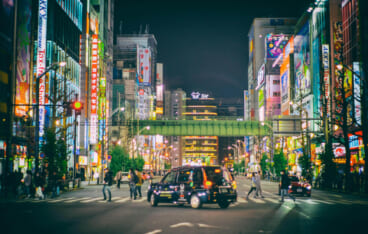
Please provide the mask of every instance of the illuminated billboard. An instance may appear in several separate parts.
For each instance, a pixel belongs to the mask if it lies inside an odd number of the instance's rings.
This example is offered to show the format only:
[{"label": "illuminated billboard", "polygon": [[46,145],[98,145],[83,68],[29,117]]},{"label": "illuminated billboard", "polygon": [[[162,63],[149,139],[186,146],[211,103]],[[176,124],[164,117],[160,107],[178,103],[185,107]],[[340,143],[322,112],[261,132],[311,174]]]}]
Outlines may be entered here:
[{"label": "illuminated billboard", "polygon": [[[44,73],[46,68],[46,42],[47,20],[47,0],[39,0],[39,12],[38,27],[37,50],[37,77]],[[44,134],[45,112],[45,94],[46,90],[45,83],[45,76],[39,77],[39,103],[38,101],[39,109],[39,135],[41,138]]]},{"label": "illuminated billboard", "polygon": [[90,124],[90,143],[92,144],[96,144],[97,142],[97,121],[98,119],[97,112],[98,80],[98,36],[93,34],[92,39],[92,51],[91,72],[91,103]]},{"label": "illuminated billboard", "polygon": [[359,62],[353,62],[354,80],[353,78],[354,86],[354,106],[355,120],[357,123],[357,124],[361,125],[361,102],[358,100],[361,100],[361,94],[360,96],[361,91],[360,84],[360,75]]},{"label": "illuminated billboard", "polygon": [[311,86],[310,63],[310,53],[309,30],[309,23],[307,22],[297,34],[294,39],[294,53],[295,75],[295,97],[299,98],[308,94],[311,92]]},{"label": "illuminated billboard", "polygon": [[30,42],[31,35],[30,31],[31,27],[31,0],[21,0],[19,6],[19,13],[23,17],[19,17],[18,21],[17,34],[17,59],[16,82],[16,88],[15,115],[21,117],[27,115],[29,107],[24,104],[29,104],[30,100],[30,76],[33,72],[30,71],[30,62],[31,40]]},{"label": "illuminated billboard", "polygon": [[138,60],[137,58],[138,66],[137,72],[138,77],[138,81],[139,85],[144,85],[149,86],[151,82],[151,52],[149,48],[139,48],[138,46]]},{"label": "illuminated billboard", "polygon": [[271,59],[276,59],[281,55],[282,55],[284,49],[289,39],[289,37],[285,35],[278,35],[268,34],[266,37],[266,58]]}]

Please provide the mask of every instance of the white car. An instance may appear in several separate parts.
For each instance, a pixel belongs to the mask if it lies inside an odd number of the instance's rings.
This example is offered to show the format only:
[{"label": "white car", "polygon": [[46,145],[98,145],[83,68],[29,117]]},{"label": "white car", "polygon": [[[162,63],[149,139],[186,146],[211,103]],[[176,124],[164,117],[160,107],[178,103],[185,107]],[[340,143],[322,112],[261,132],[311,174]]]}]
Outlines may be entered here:
[{"label": "white car", "polygon": [[129,172],[122,172],[121,184],[122,183],[129,183],[129,177],[128,179]]}]

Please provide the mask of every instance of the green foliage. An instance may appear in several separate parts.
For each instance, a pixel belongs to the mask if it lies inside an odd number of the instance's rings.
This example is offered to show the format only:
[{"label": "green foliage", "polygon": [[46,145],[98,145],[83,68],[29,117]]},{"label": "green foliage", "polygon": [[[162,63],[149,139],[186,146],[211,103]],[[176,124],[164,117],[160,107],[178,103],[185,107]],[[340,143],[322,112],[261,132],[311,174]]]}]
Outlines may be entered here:
[{"label": "green foliage", "polygon": [[261,171],[262,169],[262,174],[265,175],[266,171],[269,171],[271,166],[270,160],[269,159],[266,153],[265,152],[262,156],[260,163]]},{"label": "green foliage", "polygon": [[120,170],[124,171],[128,171],[130,168],[134,169],[143,170],[143,167],[145,163],[144,158],[140,157],[134,159],[130,158],[128,153],[126,149],[121,146],[117,145],[113,147],[112,147],[109,153],[111,156],[110,170],[112,171],[113,175],[114,175]]},{"label": "green foliage", "polygon": [[275,173],[279,176],[281,171],[286,169],[287,165],[287,160],[284,155],[282,150],[278,150],[280,151],[275,151],[274,158],[273,157]]},{"label": "green foliage", "polygon": [[241,163],[238,163],[234,162],[233,165],[234,171],[239,172],[244,172],[245,170],[245,160],[243,159],[239,162]]},{"label": "green foliage", "polygon": [[128,171],[129,170],[131,166],[131,162],[129,156],[129,155],[125,148],[118,145],[112,148],[109,153],[111,156],[110,170],[112,171],[113,175],[114,175],[120,170],[124,171]]},{"label": "green foliage", "polygon": [[306,150],[303,150],[303,153],[299,158],[298,162],[301,167],[302,171],[302,176],[306,176],[307,170],[311,171],[311,162],[310,158],[308,154],[304,152]]},{"label": "green foliage", "polygon": [[165,169],[171,169],[171,164],[170,163],[166,163],[166,161],[164,165]]},{"label": "green foliage", "polygon": [[323,186],[326,188],[332,188],[332,184],[334,180],[336,177],[336,166],[334,162],[333,161],[334,155],[332,147],[332,143],[331,141],[325,145],[325,153],[324,151],[321,155],[321,161],[323,168],[322,174],[323,178]]},{"label": "green foliage", "polygon": [[45,155],[45,160],[48,164],[48,170],[51,175],[53,172],[57,172],[58,176],[62,177],[62,175],[67,173],[67,147],[64,140],[58,139],[57,141],[56,136],[55,129],[53,128],[47,128],[45,132],[45,143],[42,145],[41,150]]}]

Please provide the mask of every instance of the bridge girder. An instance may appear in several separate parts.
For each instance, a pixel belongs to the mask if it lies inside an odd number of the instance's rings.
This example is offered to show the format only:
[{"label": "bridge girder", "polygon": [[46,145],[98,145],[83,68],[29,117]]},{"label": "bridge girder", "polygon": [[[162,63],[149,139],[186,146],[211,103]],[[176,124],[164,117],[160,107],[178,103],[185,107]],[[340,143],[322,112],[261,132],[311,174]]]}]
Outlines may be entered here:
[{"label": "bridge girder", "polygon": [[[251,136],[260,135],[262,136],[271,134],[271,130],[267,126],[263,126],[259,121],[246,121],[224,120],[201,121],[197,120],[134,120],[127,123],[132,127],[133,135],[140,131],[139,135],[153,135],[176,136],[208,136],[231,137]],[[150,126],[149,130],[143,128]]]}]

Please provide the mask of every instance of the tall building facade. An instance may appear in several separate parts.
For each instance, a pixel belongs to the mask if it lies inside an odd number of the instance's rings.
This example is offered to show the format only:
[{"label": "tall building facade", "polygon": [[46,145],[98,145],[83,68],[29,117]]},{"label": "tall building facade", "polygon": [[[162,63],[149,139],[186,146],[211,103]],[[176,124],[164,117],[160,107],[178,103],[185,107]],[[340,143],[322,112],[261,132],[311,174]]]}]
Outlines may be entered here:
[{"label": "tall building facade", "polygon": [[[184,136],[182,140],[183,141],[182,160],[183,165],[213,165],[218,164],[218,136]],[[217,110],[217,104],[214,98],[209,96],[210,95],[206,93],[192,92],[189,97],[186,98],[186,107],[183,116],[186,120],[209,121],[216,120],[218,115]]]}]

